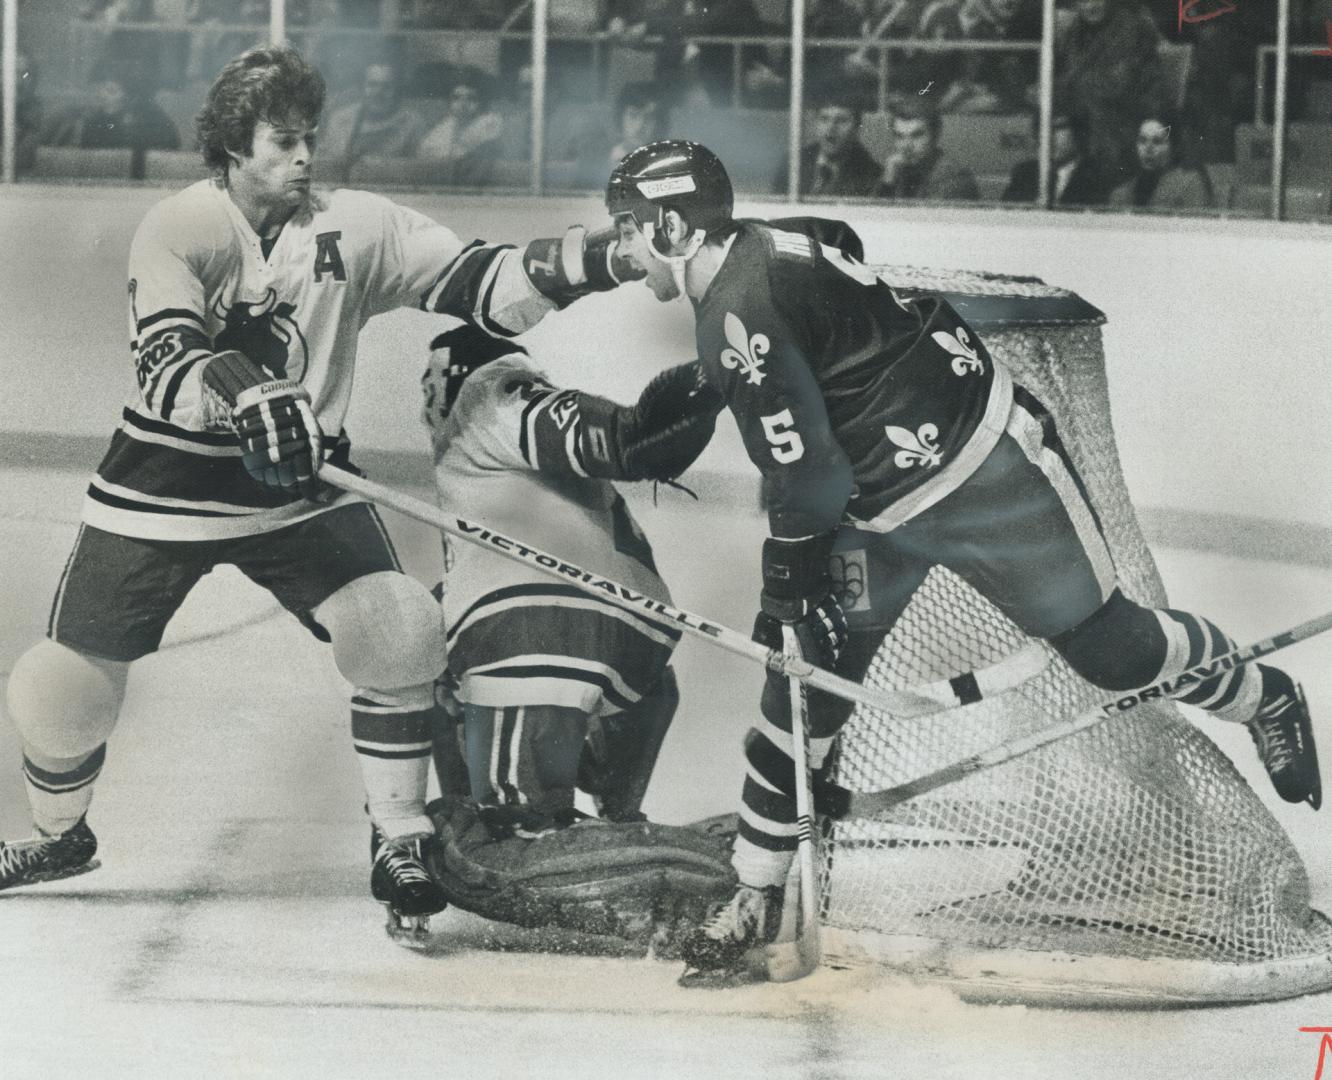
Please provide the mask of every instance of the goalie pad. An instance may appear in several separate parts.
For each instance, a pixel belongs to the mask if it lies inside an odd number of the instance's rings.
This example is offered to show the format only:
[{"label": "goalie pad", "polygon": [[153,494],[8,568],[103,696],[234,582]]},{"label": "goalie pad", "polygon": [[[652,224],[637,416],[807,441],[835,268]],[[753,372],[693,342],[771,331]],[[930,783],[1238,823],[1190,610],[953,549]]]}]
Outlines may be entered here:
[{"label": "goalie pad", "polygon": [[486,918],[532,928],[548,927],[619,938],[670,955],[673,943],[682,932],[700,923],[713,905],[730,897],[736,884],[727,840],[696,829],[643,822],[614,824],[593,819],[531,839],[494,839],[472,806],[450,807],[437,802],[429,808],[439,839],[430,857],[432,871],[453,905]]}]

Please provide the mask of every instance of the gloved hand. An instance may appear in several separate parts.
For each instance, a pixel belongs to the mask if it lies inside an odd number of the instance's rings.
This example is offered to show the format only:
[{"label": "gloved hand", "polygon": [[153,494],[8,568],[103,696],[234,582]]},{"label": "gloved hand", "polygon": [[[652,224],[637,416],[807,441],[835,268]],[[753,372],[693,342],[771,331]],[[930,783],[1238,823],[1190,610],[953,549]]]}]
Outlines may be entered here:
[{"label": "gloved hand", "polygon": [[537,239],[529,243],[524,251],[522,263],[527,276],[535,288],[562,308],[579,297],[598,291],[609,291],[624,282],[647,276],[617,255],[618,237],[616,229],[611,226],[590,233],[581,226],[572,226],[562,237]]},{"label": "gloved hand", "polygon": [[243,462],[249,474],[264,485],[288,492],[297,492],[312,500],[320,499],[321,487],[317,475],[322,452],[322,435],[311,407],[311,399],[304,386],[292,380],[275,379],[241,353],[233,350],[217,354],[203,367],[202,378],[205,390],[217,396],[230,412],[231,423],[241,445]]}]

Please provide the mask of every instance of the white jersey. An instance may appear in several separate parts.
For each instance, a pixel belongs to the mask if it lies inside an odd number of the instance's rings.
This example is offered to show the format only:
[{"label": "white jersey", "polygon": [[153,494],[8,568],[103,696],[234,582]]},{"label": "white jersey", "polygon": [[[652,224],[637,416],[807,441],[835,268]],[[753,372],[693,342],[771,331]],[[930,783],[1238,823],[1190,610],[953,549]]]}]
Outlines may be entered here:
[{"label": "white jersey", "polygon": [[[651,548],[620,494],[609,481],[583,476],[563,433],[576,410],[578,391],[555,391],[539,365],[519,354],[492,361],[467,377],[447,419],[432,415],[433,403],[444,399],[437,357],[426,377],[427,413],[435,444],[437,488],[442,505],[475,522],[666,604],[670,593],[655,569]],[[494,707],[549,704],[581,709],[593,715],[611,714],[632,706],[657,682],[681,635],[527,566],[466,542],[450,543],[444,597],[451,669],[460,682],[463,701]]]},{"label": "white jersey", "polygon": [[209,410],[200,381],[205,362],[216,352],[235,348],[276,376],[300,381],[309,392],[319,424],[329,442],[345,441],[342,427],[351,394],[359,331],[372,316],[404,305],[461,317],[498,336],[511,336],[530,327],[555,306],[528,281],[518,252],[506,245],[463,244],[454,233],[426,216],[371,193],[349,190],[318,193],[283,228],[268,252],[219,180],[203,180],[163,200],[150,210],[134,236],[129,259],[130,337],[139,388],[88,491],[82,518],[92,526],[124,535],[160,540],[210,540],[264,533],[329,509],[257,483],[244,469],[235,435]]}]

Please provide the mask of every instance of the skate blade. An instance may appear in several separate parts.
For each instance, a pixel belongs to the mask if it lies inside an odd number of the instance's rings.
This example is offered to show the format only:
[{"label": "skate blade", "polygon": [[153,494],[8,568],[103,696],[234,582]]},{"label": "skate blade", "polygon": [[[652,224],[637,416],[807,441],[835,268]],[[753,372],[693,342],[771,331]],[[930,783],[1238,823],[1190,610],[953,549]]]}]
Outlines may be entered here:
[{"label": "skate blade", "polygon": [[430,941],[429,916],[419,916],[403,915],[388,909],[385,931],[388,937],[396,943],[406,947],[419,949],[427,947]]},{"label": "skate blade", "polygon": [[50,882],[76,877],[97,869],[101,866],[100,860],[95,858],[77,867],[57,871],[53,871],[34,875],[25,881],[6,886],[0,886],[0,891],[35,884]]}]

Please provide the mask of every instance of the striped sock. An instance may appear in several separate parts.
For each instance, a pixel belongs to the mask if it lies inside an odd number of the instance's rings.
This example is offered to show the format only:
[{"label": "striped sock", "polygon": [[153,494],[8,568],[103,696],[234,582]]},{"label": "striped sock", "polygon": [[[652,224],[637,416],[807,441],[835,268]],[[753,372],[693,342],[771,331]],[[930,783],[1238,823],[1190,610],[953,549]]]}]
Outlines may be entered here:
[{"label": "striped sock", "polygon": [[23,761],[24,782],[34,823],[41,832],[54,835],[64,832],[76,824],[86,813],[92,800],[94,785],[104,763],[106,746],[104,742],[85,757],[66,759],[45,759],[46,764],[38,766],[26,750]]},{"label": "striped sock", "polygon": [[[741,882],[754,887],[779,886],[784,883],[798,842],[794,789],[795,772],[791,752],[791,733],[765,721],[750,731],[745,743],[746,771],[738,830],[732,861]],[[832,738],[810,739],[809,756],[814,768],[822,764],[832,744]]]},{"label": "striped sock", "polygon": [[[1253,717],[1261,701],[1263,679],[1251,664],[1217,669],[1217,674],[1207,676],[1171,695],[1179,701],[1202,708],[1223,720],[1234,722],[1246,722]],[[1207,619],[1190,613],[1161,608],[1155,612],[1167,639],[1167,654],[1160,677],[1163,679],[1200,665],[1213,663],[1214,659],[1234,649],[1236,644]]]},{"label": "striped sock", "polygon": [[427,685],[392,691],[357,689],[352,699],[351,727],[354,745],[360,761],[370,817],[388,840],[433,831],[433,825],[424,810],[431,753],[430,717],[434,706],[433,687]]}]

